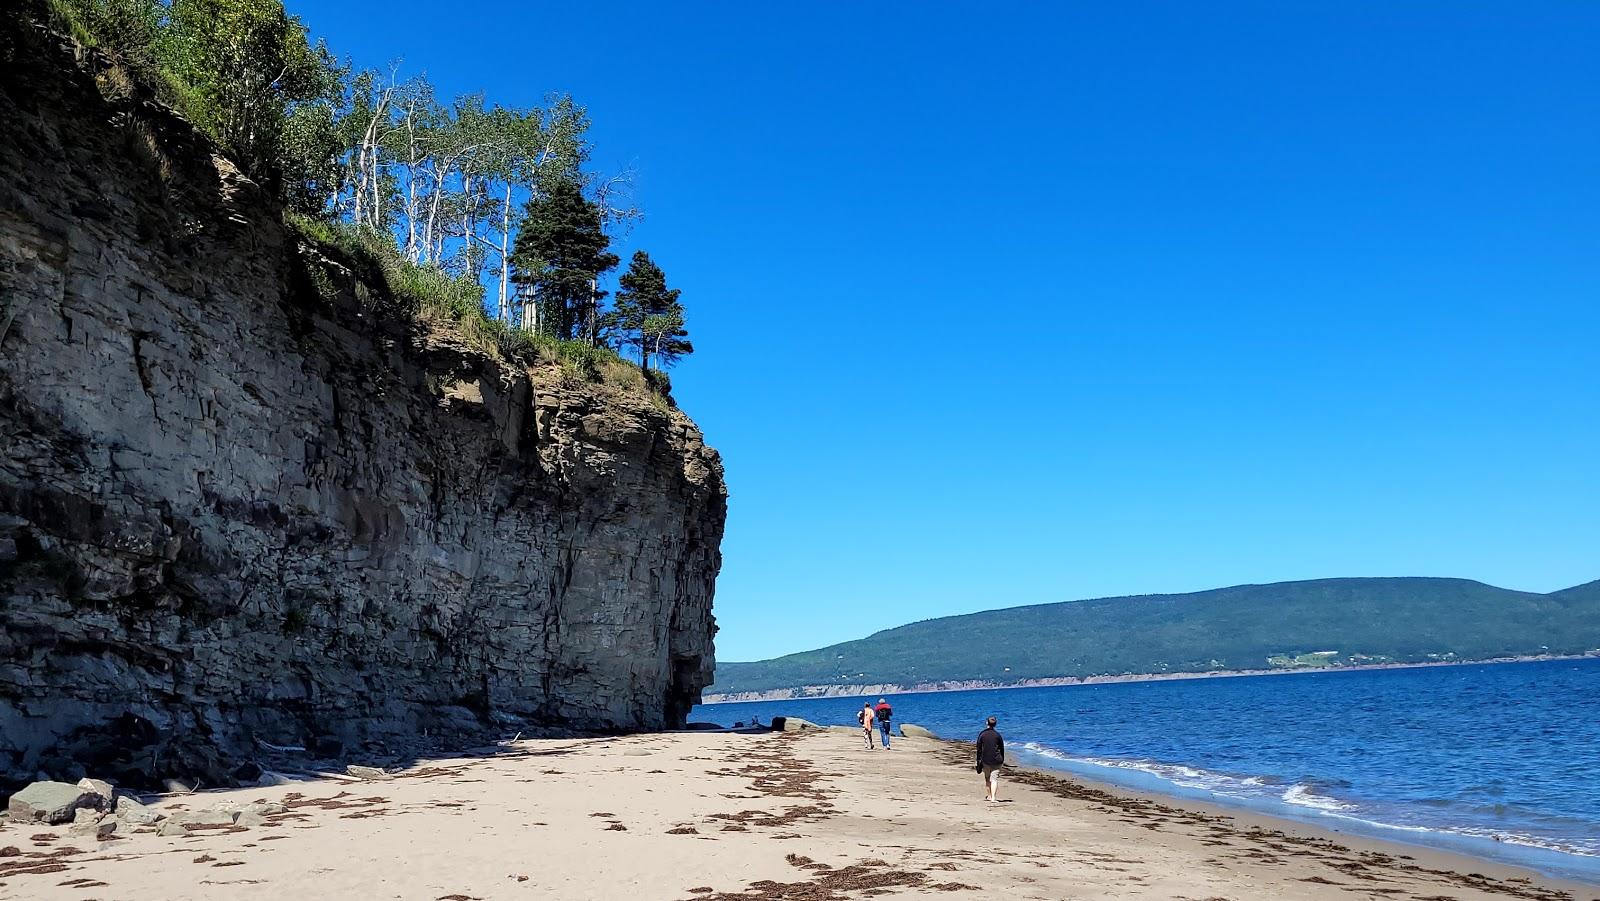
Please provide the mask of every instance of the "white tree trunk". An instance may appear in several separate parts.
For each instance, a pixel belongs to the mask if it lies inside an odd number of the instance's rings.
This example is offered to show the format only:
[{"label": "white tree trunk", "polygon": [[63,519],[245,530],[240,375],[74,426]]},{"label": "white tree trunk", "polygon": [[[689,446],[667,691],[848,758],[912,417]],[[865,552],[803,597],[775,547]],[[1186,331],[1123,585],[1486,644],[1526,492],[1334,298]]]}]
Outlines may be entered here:
[{"label": "white tree trunk", "polygon": [[405,124],[407,135],[407,183],[405,207],[407,226],[406,256],[413,263],[417,263],[419,254],[416,225],[418,206],[418,182],[421,161],[415,127],[415,99],[407,104],[405,116]]},{"label": "white tree trunk", "polygon": [[505,204],[503,208],[502,215],[499,256],[500,254],[500,274],[498,296],[498,307],[501,321],[509,320],[509,312],[507,308],[509,268],[509,252],[510,212],[512,197],[512,185],[508,179],[505,188]]}]

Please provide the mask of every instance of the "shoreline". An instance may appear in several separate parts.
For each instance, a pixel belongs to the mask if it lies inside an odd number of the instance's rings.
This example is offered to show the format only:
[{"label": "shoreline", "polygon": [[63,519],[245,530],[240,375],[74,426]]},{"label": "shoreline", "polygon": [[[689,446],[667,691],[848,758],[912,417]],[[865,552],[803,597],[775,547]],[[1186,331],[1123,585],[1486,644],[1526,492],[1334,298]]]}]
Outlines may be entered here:
[{"label": "shoreline", "polygon": [[[1043,779],[1078,785],[1090,790],[1165,806],[1223,816],[1251,828],[1276,831],[1310,840],[1334,842],[1355,850],[1393,853],[1398,847],[1425,865],[1444,869],[1482,873],[1500,879],[1513,879],[1534,874],[1545,883],[1576,894],[1593,893],[1600,900],[1600,877],[1590,880],[1550,873],[1532,865],[1516,863],[1402,838],[1372,835],[1360,830],[1345,830],[1313,821],[1256,810],[1244,804],[1232,804],[1128,786],[1069,770],[1029,763],[1007,764],[1007,770],[1030,774]],[[1555,856],[1564,853],[1540,849],[1530,849]],[[966,743],[941,739],[961,748]]]},{"label": "shoreline", "polygon": [[156,813],[198,815],[252,804],[261,811],[247,822],[173,830],[141,826],[102,842],[71,828],[0,820],[0,896],[46,900],[114,897],[122,901],[315,897],[338,901],[377,898],[490,901],[551,898],[653,901],[864,901],[872,897],[1008,898],[1037,901],[1065,898],[1227,898],[1231,901],[1343,901],[1358,896],[1434,901],[1592,901],[1600,888],[1447,852],[1338,833],[1198,802],[1176,801],[1031,767],[1007,768],[998,804],[985,804],[964,743],[898,737],[895,751],[866,750],[854,730],[752,734],[678,732],[576,739],[524,740],[362,778],[334,776],[268,787],[163,796],[151,802]]},{"label": "shoreline", "polygon": [[1500,664],[1508,664],[1597,659],[1600,655],[1599,654],[1532,655],[1484,659],[1348,665],[1342,666],[1282,668],[1175,673],[1132,674],[1078,677],[1066,676],[1029,679],[1001,683],[985,680],[953,680],[903,685],[891,683],[851,685],[815,685],[744,692],[702,694],[701,704],[716,704],[870,696],[888,694],[914,694],[1015,689],[1248,677],[1411,669]]}]

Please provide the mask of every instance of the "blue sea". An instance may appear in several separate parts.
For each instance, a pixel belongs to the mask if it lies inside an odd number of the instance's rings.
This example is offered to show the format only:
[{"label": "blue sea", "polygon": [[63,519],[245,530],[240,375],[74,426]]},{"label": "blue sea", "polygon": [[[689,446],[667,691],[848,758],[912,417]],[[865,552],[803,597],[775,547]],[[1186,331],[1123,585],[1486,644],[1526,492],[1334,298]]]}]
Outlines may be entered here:
[{"label": "blue sea", "polygon": [[[1134,788],[1246,808],[1344,831],[1438,847],[1535,868],[1554,875],[1600,884],[1600,659],[1552,661],[895,695],[895,722],[924,725],[944,737],[972,739],[987,715],[997,716],[1008,747],[1023,761]],[[725,724],[789,714],[825,724],[853,724],[860,697],[701,705],[690,719]]]}]

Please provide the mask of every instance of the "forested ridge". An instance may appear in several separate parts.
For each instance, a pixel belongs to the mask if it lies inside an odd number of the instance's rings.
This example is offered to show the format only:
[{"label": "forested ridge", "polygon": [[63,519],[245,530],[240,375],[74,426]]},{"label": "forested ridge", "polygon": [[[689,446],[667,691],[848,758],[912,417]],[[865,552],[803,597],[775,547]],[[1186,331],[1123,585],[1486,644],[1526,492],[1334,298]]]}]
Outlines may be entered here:
[{"label": "forested ridge", "polygon": [[759,662],[719,663],[711,692],[719,694],[816,686],[911,685],[971,681],[1004,684],[1034,679],[1275,669],[1314,669],[1389,663],[1447,662],[1545,654],[1582,654],[1600,651],[1600,581],[1546,594],[1508,590],[1467,580],[1434,578],[1354,578],[1239,586],[1187,594],[1117,597],[1002,609],[923,621],[880,632],[866,638]]},{"label": "forested ridge", "polygon": [[632,173],[592,171],[587,111],[569,96],[553,95],[537,108],[500,105],[478,93],[442,99],[424,74],[406,74],[412,65],[360,70],[321,41],[311,42],[307,25],[286,12],[280,0],[45,0],[23,3],[83,45],[107,54],[129,78],[140,82],[211,137],[236,166],[282,204],[286,221],[310,241],[362,259],[420,312],[447,315],[510,355],[543,355],[595,376],[624,357],[636,359],[648,385],[665,389],[665,370],[691,351],[680,294],[646,250],[636,251],[623,271],[611,243],[643,214],[631,200]]}]

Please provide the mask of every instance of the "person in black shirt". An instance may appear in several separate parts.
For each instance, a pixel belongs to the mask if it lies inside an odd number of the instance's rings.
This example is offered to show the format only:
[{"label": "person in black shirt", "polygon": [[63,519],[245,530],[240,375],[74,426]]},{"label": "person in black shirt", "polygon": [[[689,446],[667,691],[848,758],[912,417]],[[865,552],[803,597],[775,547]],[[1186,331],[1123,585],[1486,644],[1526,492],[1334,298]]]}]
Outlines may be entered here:
[{"label": "person in black shirt", "polygon": [[991,716],[987,720],[986,727],[978,736],[976,742],[976,771],[983,776],[986,788],[986,802],[997,802],[1000,769],[1005,763],[1004,739],[996,729],[997,719]]}]

